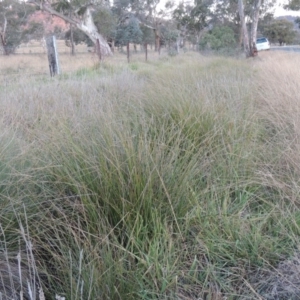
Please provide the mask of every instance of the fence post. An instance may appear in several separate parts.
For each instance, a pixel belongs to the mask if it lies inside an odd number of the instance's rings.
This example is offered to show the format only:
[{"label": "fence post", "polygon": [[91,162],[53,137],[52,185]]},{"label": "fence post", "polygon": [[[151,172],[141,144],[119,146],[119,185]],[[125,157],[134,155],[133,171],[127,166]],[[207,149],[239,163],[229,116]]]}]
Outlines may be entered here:
[{"label": "fence post", "polygon": [[50,72],[50,76],[52,77],[60,74],[58,58],[58,54],[56,45],[56,41],[55,36],[49,36],[46,38],[46,42],[48,58]]},{"label": "fence post", "polygon": [[100,42],[98,38],[96,41],[96,52],[98,56],[100,61],[102,60],[101,49]]}]

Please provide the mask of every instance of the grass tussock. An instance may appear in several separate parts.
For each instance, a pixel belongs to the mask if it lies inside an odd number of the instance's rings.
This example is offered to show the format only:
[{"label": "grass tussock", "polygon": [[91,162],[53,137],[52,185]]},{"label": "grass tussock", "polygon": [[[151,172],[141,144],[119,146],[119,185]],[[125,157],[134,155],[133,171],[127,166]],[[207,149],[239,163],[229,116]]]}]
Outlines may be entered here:
[{"label": "grass tussock", "polygon": [[[4,282],[7,291],[13,290],[17,299],[21,292],[29,299],[37,299],[40,290],[47,299],[91,299],[298,299],[299,292],[297,268],[300,226],[299,199],[299,156],[297,98],[299,72],[295,68],[295,56],[269,54],[259,60],[247,61],[187,54],[146,63],[136,61],[126,66],[113,65],[107,62],[99,67],[51,79],[21,77],[18,84],[12,83],[0,86],[0,100],[2,109],[0,113],[1,141],[0,153],[1,245],[0,273],[2,277],[13,273],[18,284],[8,278]],[[279,59],[281,68],[275,67]],[[11,272],[4,271],[11,265]],[[19,265],[16,256],[21,257]]]}]

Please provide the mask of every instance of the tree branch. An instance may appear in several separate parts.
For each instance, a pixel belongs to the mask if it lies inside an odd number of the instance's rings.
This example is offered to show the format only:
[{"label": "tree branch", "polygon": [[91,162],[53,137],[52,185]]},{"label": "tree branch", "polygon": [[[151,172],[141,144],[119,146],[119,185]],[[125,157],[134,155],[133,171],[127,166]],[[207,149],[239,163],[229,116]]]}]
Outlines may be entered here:
[{"label": "tree branch", "polygon": [[153,27],[149,25],[148,25],[145,23],[139,20],[138,19],[139,24],[150,29],[154,30],[158,29]]},{"label": "tree branch", "polygon": [[56,16],[62,19],[70,24],[77,25],[79,22],[66,16],[63,14],[58,12],[51,7],[50,4],[45,3],[41,1],[42,2],[37,2],[33,0],[29,0],[28,3],[30,3],[34,4],[38,6],[40,6],[41,10],[43,10],[51,14],[52,15]]},{"label": "tree branch", "polygon": [[5,15],[3,16],[4,18],[3,32],[4,36],[5,35],[7,27],[7,19]]}]

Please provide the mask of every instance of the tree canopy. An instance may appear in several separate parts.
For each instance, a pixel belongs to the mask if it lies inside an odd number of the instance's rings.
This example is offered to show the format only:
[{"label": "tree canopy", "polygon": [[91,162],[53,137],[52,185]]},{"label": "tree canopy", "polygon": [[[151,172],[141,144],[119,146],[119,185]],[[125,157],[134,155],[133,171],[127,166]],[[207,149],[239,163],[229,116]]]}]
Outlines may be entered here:
[{"label": "tree canopy", "polygon": [[233,31],[230,27],[226,26],[216,26],[209,32],[205,34],[201,40],[200,45],[202,49],[210,49],[215,50],[235,48],[236,46],[236,42]]},{"label": "tree canopy", "polygon": [[[28,34],[28,28],[25,27],[30,16],[34,11],[32,7],[24,2],[20,2],[16,0],[5,0],[0,2],[0,45],[4,54],[14,53],[15,49],[26,39],[26,34]],[[37,28],[31,28],[31,32],[32,31]]]},{"label": "tree canopy", "polygon": [[277,42],[281,45],[284,43],[288,43],[286,44],[292,43],[296,35],[296,31],[294,29],[294,25],[293,23],[283,19],[281,20],[274,20],[268,25],[264,28],[264,34],[270,41],[274,43]]},{"label": "tree canopy", "polygon": [[132,17],[128,19],[123,23],[118,26],[116,34],[116,43],[122,45],[126,45],[129,43],[141,43],[143,34],[139,26],[139,24],[136,18]]},{"label": "tree canopy", "polygon": [[35,4],[36,6],[52,15],[56,16],[64,20],[71,25],[72,25],[86,34],[95,45],[100,44],[99,51],[102,51],[100,56],[112,54],[111,50],[105,38],[98,30],[97,25],[96,27],[92,13],[97,7],[107,6],[110,4],[100,1],[96,1],[92,2],[84,0],[69,0],[71,1],[63,0],[52,1],[50,0],[29,0],[29,2]]},{"label": "tree canopy", "polygon": [[[257,27],[263,33],[265,29],[269,31],[278,23],[273,23],[273,16],[270,12],[271,0],[196,0],[192,3],[181,2],[177,6],[168,1],[163,8],[159,0],[116,0],[111,3],[104,0],[91,1],[87,0],[30,0],[22,3],[15,0],[3,0],[0,4],[0,35],[2,45],[19,45],[23,40],[46,35],[41,25],[36,23],[28,24],[28,17],[33,10],[39,9],[64,20],[68,24],[69,30],[63,34],[68,43],[75,44],[84,42],[90,45],[99,43],[100,56],[112,54],[113,44],[124,45],[130,43],[153,44],[157,53],[164,44],[170,48],[174,47],[178,53],[180,48],[184,48],[187,41],[193,46],[215,49],[232,45],[245,45],[250,56],[255,46]],[[271,40],[275,38],[273,33]],[[30,6],[28,3],[35,4]]]}]

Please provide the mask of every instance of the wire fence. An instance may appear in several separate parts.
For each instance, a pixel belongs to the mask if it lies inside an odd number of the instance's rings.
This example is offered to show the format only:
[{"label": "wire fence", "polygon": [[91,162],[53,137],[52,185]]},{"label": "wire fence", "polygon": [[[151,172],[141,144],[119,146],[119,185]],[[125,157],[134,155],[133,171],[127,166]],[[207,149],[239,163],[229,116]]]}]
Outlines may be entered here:
[{"label": "wire fence", "polygon": [[[49,64],[47,54],[47,49],[43,39],[41,40],[35,40],[25,44],[21,44],[18,48],[8,47],[5,50],[0,44],[0,80],[8,84],[21,76],[25,78],[29,78],[33,76],[49,75]],[[59,61],[62,61],[62,67],[64,72],[75,71],[80,68],[87,67],[95,64],[98,60],[97,56],[94,53],[94,49],[89,48],[84,44],[75,46],[75,56],[71,56],[71,49],[66,45],[64,40],[57,40],[56,46],[57,45]]]},{"label": "wire fence", "polygon": [[[0,55],[11,54],[46,54],[47,52],[46,44],[44,39],[40,39],[42,40],[33,40],[22,44],[17,47],[11,47],[7,46],[4,51],[4,47],[0,45]],[[61,54],[70,54],[71,52],[71,47],[68,46],[65,42],[65,40],[57,40],[57,44],[58,52]],[[92,52],[95,50],[91,47],[86,46],[88,45],[82,44],[80,44],[75,46],[75,52],[78,53],[83,53]]]},{"label": "wire fence", "polygon": [[[0,46],[0,80],[3,82],[4,77],[6,84],[13,82],[21,76],[25,78],[30,78],[33,76],[49,76],[49,64],[47,54],[47,50],[43,40],[35,40],[28,43],[20,45],[12,55],[5,55],[3,50]],[[58,58],[62,74],[70,73],[93,67],[99,63],[99,58],[95,52],[94,47],[88,47],[84,44],[76,45],[75,50],[75,56],[71,56],[71,48],[66,45],[64,40],[57,40]],[[175,55],[166,47],[161,50],[160,54],[155,50],[154,46],[150,44],[147,52],[148,60],[155,60],[160,59],[165,56]],[[145,60],[145,49],[141,46],[130,44],[130,62]],[[109,57],[103,57],[104,61],[109,59],[112,62],[117,63],[127,62],[126,55],[126,50],[121,47],[116,47],[115,49],[113,58]]]}]

